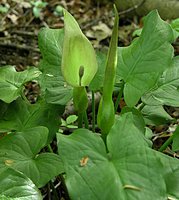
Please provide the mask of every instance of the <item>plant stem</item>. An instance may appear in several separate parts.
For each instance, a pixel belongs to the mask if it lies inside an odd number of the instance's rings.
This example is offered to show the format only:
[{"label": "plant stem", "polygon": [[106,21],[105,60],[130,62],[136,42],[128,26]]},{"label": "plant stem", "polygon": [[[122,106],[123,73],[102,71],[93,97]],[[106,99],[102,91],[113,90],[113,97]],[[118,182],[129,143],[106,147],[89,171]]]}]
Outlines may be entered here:
[{"label": "plant stem", "polygon": [[89,129],[89,125],[88,121],[87,112],[85,111],[83,115],[84,119],[85,127],[87,129]]},{"label": "plant stem", "polygon": [[[49,183],[51,188],[54,195],[54,199],[57,200],[59,200],[57,192],[52,181],[50,179]],[[51,147],[49,143],[47,146],[49,152],[52,153],[53,153],[53,149]]]},{"label": "plant stem", "polygon": [[123,82],[118,94],[115,104],[115,114],[117,112],[118,106],[120,102],[120,98],[121,99],[124,87],[124,82]]},{"label": "plant stem", "polygon": [[54,195],[54,200],[59,200],[57,192],[52,181],[48,182],[50,183],[50,186]]},{"label": "plant stem", "polygon": [[53,149],[51,147],[49,143],[47,146],[49,152],[52,153],[53,153]]},{"label": "plant stem", "polygon": [[174,134],[172,134],[165,142],[159,149],[158,151],[162,152],[166,149],[169,144],[171,144],[171,143],[173,140]]},{"label": "plant stem", "polygon": [[83,112],[78,112],[78,128],[82,128],[83,124]]},{"label": "plant stem", "polygon": [[94,91],[92,91],[92,131],[95,132],[95,120],[96,122],[95,115],[95,98]]},{"label": "plant stem", "polygon": [[21,92],[21,96],[24,101],[28,104],[30,104],[30,103],[25,95],[23,89]]},{"label": "plant stem", "polygon": [[144,108],[146,104],[142,102],[143,103],[140,103],[137,107],[138,110],[140,111]]},{"label": "plant stem", "polygon": [[51,192],[50,183],[48,183],[47,186],[48,190],[47,191],[48,199],[51,199]]},{"label": "plant stem", "polygon": [[59,176],[60,180],[62,185],[62,187],[65,193],[64,196],[65,194],[65,198],[66,200],[70,200],[70,199],[67,188],[65,182],[65,180],[62,174],[60,175]]}]

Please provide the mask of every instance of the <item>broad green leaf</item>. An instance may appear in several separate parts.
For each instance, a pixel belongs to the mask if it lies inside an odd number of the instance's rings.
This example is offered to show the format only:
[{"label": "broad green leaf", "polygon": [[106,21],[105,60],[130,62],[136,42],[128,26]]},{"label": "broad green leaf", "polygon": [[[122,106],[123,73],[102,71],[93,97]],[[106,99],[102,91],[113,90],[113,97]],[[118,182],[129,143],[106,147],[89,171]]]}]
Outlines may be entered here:
[{"label": "broad green leaf", "polygon": [[22,72],[17,72],[13,66],[6,66],[0,68],[0,99],[7,103],[9,103],[13,101],[18,98],[21,94],[22,93],[23,85],[27,82],[37,78],[41,73],[37,68],[32,68],[32,67]]},{"label": "broad green leaf", "polygon": [[[168,166],[169,164],[173,162],[172,158],[168,157],[149,148],[143,138],[144,133],[134,124],[134,118],[132,113],[129,112],[116,119],[115,123],[107,137],[107,145],[108,153],[106,152],[106,148],[104,143],[100,136],[85,129],[79,129],[69,136],[59,134],[57,135],[58,143],[58,150],[64,164],[66,175],[66,183],[71,199],[94,200],[102,199],[105,200],[130,200],[142,199],[149,200],[154,199],[163,200],[170,196],[170,190],[166,188],[166,183],[168,179],[165,174],[170,174],[173,168]],[[175,182],[178,181],[174,179],[179,175],[177,171],[177,175],[173,177]],[[173,160],[176,161],[179,165],[179,161]],[[176,190],[172,193],[175,194]]]},{"label": "broad green leaf", "polygon": [[167,180],[166,185],[167,183],[167,190],[169,194],[169,198],[170,196],[172,200],[172,198],[175,200],[175,199],[178,200],[179,198],[179,192],[178,188],[179,184],[179,166],[178,168],[174,170],[173,169],[171,173],[167,174],[166,178]]},{"label": "broad green leaf", "polygon": [[[172,20],[170,24],[173,30],[174,34],[174,39],[178,39],[177,38],[179,35],[179,18]],[[132,36],[135,37],[136,36],[140,36],[142,31],[142,28],[138,28],[140,29],[136,29],[133,33]]]},{"label": "broad green leaf", "polygon": [[145,133],[145,137],[148,144],[148,146],[152,148],[153,144],[153,143],[151,139],[153,135],[153,133],[151,129],[147,127],[146,126]]},{"label": "broad green leaf", "polygon": [[4,137],[0,141],[0,168],[6,168],[10,167],[19,171],[23,173],[34,182],[37,187],[43,187],[46,183],[59,174],[63,172],[63,165],[58,155],[51,153],[43,153],[39,154],[40,150],[46,145],[48,137],[48,129],[44,127],[35,127],[21,132],[11,133]]},{"label": "broad green leaf", "polygon": [[[68,84],[74,87],[84,86],[88,86],[96,73],[98,68],[94,49],[92,45],[85,35],[82,32],[78,24],[74,18],[68,11],[64,9],[64,41],[63,46],[62,65],[61,67],[63,75],[65,79]],[[83,69],[82,77],[80,77],[79,72],[80,74],[80,69]]]},{"label": "broad green leaf", "polygon": [[0,199],[3,200],[30,200],[28,199],[35,200],[42,200],[42,197],[38,189],[31,180],[21,173],[15,170],[10,168],[5,168],[7,169],[0,170],[0,186],[1,184],[0,191]]},{"label": "broad green leaf", "polygon": [[104,79],[105,69],[106,62],[107,56],[105,52],[101,51],[97,51],[96,54],[98,64],[98,68],[97,72],[91,82],[89,86],[90,90],[96,91],[94,90],[100,90],[103,86]]},{"label": "broad green leaf", "polygon": [[146,104],[151,105],[166,105],[178,107],[179,105],[179,56],[178,56],[174,58],[173,61],[172,65],[165,71],[159,80],[156,87],[142,97],[142,101]]},{"label": "broad green leaf", "polygon": [[173,29],[175,34],[175,38],[179,37],[179,18],[178,18],[174,20],[172,20],[171,25],[171,26]]},{"label": "broad green leaf", "polygon": [[158,152],[156,155],[156,156],[160,161],[163,167],[160,170],[160,171],[163,175],[162,176],[164,177],[166,184],[166,186],[168,197],[172,197],[171,198],[167,198],[173,200],[178,200],[179,198],[179,189],[178,191],[179,183],[179,160],[175,158],[173,158]]},{"label": "broad green leaf", "polygon": [[142,32],[142,28],[138,28],[140,29],[136,29],[132,34],[133,37],[138,36],[140,36]]},{"label": "broad green leaf", "polygon": [[43,83],[46,88],[45,97],[47,103],[53,104],[66,105],[67,101],[68,103],[71,98],[72,98],[72,94],[73,94],[71,86],[67,85],[62,77],[63,76],[55,76],[47,74],[43,76]]},{"label": "broad green leaf", "polygon": [[59,106],[55,105],[47,104],[46,103],[42,101],[43,102],[40,101],[35,104],[28,104],[24,101],[21,99],[17,99],[17,100],[8,105],[8,107],[0,120],[0,130],[9,131],[11,130],[22,131],[28,128],[39,126],[44,126],[48,128],[49,130],[48,142],[50,142],[54,137],[59,127],[59,117],[64,111],[64,107],[59,105]]},{"label": "broad green leaf", "polygon": [[0,199],[3,200],[12,200],[14,198],[6,197],[4,195],[0,195]]},{"label": "broad green leaf", "polygon": [[158,125],[165,124],[172,120],[173,118],[164,110],[163,106],[153,106],[148,105],[144,106],[144,107],[141,112],[142,112],[145,122],[148,125]]},{"label": "broad green leaf", "polygon": [[179,151],[179,125],[174,132],[173,134],[174,134],[173,138],[172,149],[174,151]]},{"label": "broad green leaf", "polygon": [[44,91],[46,100],[48,103],[65,105],[72,97],[72,87],[68,86],[63,77],[61,71],[61,66],[62,52],[64,33],[63,29],[55,29],[43,28],[40,32],[38,37],[39,43],[39,47],[42,54],[43,59],[41,61],[39,65],[39,67],[42,72],[41,78],[40,81],[41,89]]},{"label": "broad green leaf", "polygon": [[8,107],[9,104],[6,103],[0,100],[0,120],[1,120]]},{"label": "broad green leaf", "polygon": [[144,27],[141,34],[139,38],[135,39],[132,44],[128,47],[119,48],[118,55],[118,63],[117,76],[121,77],[125,81],[124,92],[124,98],[128,106],[133,107],[144,93],[154,86],[156,82],[165,69],[171,65],[173,54],[173,48],[171,45],[174,39],[173,32],[169,24],[168,24],[161,19],[156,11],[151,11],[146,17],[144,23]]},{"label": "broad green leaf", "polygon": [[128,113],[132,113],[133,122],[138,129],[142,132],[144,133],[145,131],[145,122],[143,117],[140,111],[135,108],[125,107],[124,107],[121,112],[121,114]]},{"label": "broad green leaf", "polygon": [[149,138],[149,134],[151,134],[151,132],[147,129],[145,127],[145,122],[143,117],[140,111],[135,108],[125,107],[124,107],[121,112],[121,115],[126,113],[130,113],[134,114],[132,116],[133,122],[137,128],[141,131],[142,134],[143,132],[143,140],[145,140],[147,145],[151,147],[152,145],[151,138]]}]

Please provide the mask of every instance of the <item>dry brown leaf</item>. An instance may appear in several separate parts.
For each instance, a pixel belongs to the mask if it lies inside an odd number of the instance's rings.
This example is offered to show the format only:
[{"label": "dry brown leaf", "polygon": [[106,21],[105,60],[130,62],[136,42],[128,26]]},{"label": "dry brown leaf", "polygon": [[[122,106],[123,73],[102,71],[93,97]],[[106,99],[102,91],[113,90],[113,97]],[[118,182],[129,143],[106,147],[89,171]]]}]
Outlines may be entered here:
[{"label": "dry brown leaf", "polygon": [[87,156],[83,157],[80,161],[80,166],[82,167],[86,166],[87,162],[88,162],[89,158],[90,157]]}]

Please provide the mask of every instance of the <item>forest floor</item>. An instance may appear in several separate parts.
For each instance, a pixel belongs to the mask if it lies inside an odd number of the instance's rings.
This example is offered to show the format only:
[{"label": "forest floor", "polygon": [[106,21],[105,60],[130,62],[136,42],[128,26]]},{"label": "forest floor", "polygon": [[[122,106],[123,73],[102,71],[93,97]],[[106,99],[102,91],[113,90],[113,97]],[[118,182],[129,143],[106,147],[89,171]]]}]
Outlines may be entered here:
[{"label": "forest floor", "polygon": [[[86,0],[87,1],[78,0],[44,0],[41,5],[37,5],[37,1],[19,0],[1,0],[0,7],[0,66],[8,65],[12,65],[16,67],[17,71],[21,71],[25,69],[29,66],[37,66],[40,60],[41,56],[38,46],[38,33],[42,27],[57,28],[63,28],[63,18],[62,7],[66,8],[76,19],[84,33],[92,42],[95,48],[99,49],[108,47],[112,30],[114,16],[113,15],[113,8],[112,4],[102,5],[90,3],[94,1]],[[133,39],[132,34],[134,31],[142,26],[142,21],[139,17],[128,18],[126,13],[125,17],[121,15],[119,33],[119,46],[128,46]],[[165,135],[166,131],[171,129],[175,124],[167,124],[156,127],[150,127],[154,130],[155,136],[154,140],[156,148],[160,146],[169,136],[169,134]],[[37,95],[38,85],[33,82],[27,85],[27,91],[29,100],[33,103],[34,95]],[[168,113],[173,117],[177,119],[179,118],[179,108],[175,108],[165,107]],[[175,51],[175,55],[179,55],[179,40],[174,43]],[[45,188],[41,190],[45,193],[47,191]],[[60,199],[66,199],[64,197]],[[122,107],[123,102],[121,102]]]}]

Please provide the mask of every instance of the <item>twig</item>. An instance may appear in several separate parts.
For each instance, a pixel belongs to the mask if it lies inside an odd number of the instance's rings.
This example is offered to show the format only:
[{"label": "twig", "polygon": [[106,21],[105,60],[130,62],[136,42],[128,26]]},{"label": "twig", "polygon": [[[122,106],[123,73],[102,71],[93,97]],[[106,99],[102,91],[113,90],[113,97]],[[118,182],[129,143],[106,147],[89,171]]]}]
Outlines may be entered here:
[{"label": "twig", "polygon": [[141,1],[139,4],[133,6],[133,7],[130,8],[125,10],[118,13],[119,15],[123,15],[127,13],[131,12],[138,8],[144,4],[146,0]]},{"label": "twig", "polygon": [[[91,21],[90,21],[84,25],[83,24],[81,25],[82,29],[83,30],[84,30],[94,25],[96,25],[100,22],[98,21],[103,21],[101,20],[105,19],[105,16],[102,16],[102,17],[95,19]],[[143,5],[144,4],[146,0],[143,0],[143,1],[136,5],[135,5],[132,7],[126,10],[119,12],[118,13],[119,15],[123,15],[127,13],[131,12],[136,9]],[[109,14],[108,18],[113,17],[114,15],[114,13],[110,13],[112,14]]]},{"label": "twig", "polygon": [[38,35],[36,33],[32,32],[25,31],[21,31],[15,30],[16,31],[12,31],[11,34],[15,34],[29,36],[35,37]]},{"label": "twig", "polygon": [[10,7],[10,8],[3,18],[0,20],[0,25],[4,23],[2,22],[5,21],[5,20],[12,11],[15,10],[18,5],[17,3],[14,7]]},{"label": "twig", "polygon": [[21,45],[17,44],[7,43],[0,43],[0,46],[5,47],[16,48],[21,50],[25,50],[37,52],[39,53],[41,51],[37,48],[33,48],[35,47]]}]

